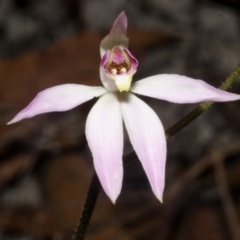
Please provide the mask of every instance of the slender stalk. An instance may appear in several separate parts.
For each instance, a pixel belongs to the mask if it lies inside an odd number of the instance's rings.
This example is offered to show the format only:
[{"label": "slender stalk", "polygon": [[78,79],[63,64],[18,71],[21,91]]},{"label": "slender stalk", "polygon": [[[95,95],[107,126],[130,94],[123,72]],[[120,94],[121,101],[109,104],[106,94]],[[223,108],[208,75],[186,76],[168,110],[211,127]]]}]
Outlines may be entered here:
[{"label": "slender stalk", "polygon": [[[76,233],[74,240],[83,240],[87,231],[91,218],[97,199],[99,192],[101,188],[99,181],[95,173],[94,174],[88,193],[83,209],[83,210]],[[167,139],[174,135],[194,120],[200,115],[210,108],[213,104],[213,102],[206,102],[201,104],[191,112],[179,121],[165,132]],[[240,63],[231,74],[222,84],[218,89],[225,90],[230,88],[236,81],[240,75]],[[131,152],[130,154],[126,155],[123,159],[124,164],[128,163],[128,162],[137,157],[136,156],[135,152]]]},{"label": "slender stalk", "polygon": [[75,240],[84,240],[86,234],[92,215],[101,187],[99,180],[95,172],[94,174],[91,181],[87,196],[83,209],[76,232],[74,239]]}]

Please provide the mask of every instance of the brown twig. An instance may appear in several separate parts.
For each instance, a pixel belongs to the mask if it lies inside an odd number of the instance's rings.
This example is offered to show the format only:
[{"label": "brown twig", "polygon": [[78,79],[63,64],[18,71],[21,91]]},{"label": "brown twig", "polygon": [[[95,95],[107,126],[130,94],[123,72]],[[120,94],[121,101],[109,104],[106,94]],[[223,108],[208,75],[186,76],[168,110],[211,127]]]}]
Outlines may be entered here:
[{"label": "brown twig", "polygon": [[227,220],[232,240],[239,240],[240,238],[240,227],[238,223],[239,221],[238,217],[236,213],[237,212],[234,206],[234,203],[230,194],[225,171],[223,161],[224,161],[223,156],[224,155],[219,154],[219,151],[214,151],[212,159],[212,163],[214,167],[215,178],[217,185],[221,198],[224,210]]},{"label": "brown twig", "polygon": [[[172,232],[171,225],[169,222],[172,218],[172,214],[176,214],[177,209],[181,208],[181,196],[185,190],[189,188],[192,182],[196,179],[205,171],[209,168],[215,166],[213,161],[219,161],[220,159],[216,157],[216,153],[224,160],[230,156],[240,152],[240,143],[239,141],[235,143],[220,149],[215,149],[198,161],[196,163],[174,182],[174,184],[167,189],[164,195],[164,204],[165,208],[163,208],[168,210],[167,214],[168,218],[165,219],[165,224],[162,226],[164,230],[163,232],[162,239],[168,239],[169,234]],[[227,220],[228,220],[231,233],[233,232],[232,228],[236,229],[237,221],[237,217],[235,212],[235,217],[232,217],[232,211],[235,211],[232,204],[230,212],[231,215],[229,220],[229,216],[227,216]],[[233,240],[239,239],[240,234],[235,232],[239,230],[234,230],[234,233],[238,238],[233,238]],[[176,199],[178,199],[178,204],[176,204]],[[229,201],[228,204],[228,209],[229,207]],[[230,200],[231,202],[231,197]]]},{"label": "brown twig", "polygon": [[164,202],[165,204],[170,205],[173,203],[171,202],[176,200],[181,193],[184,189],[188,187],[190,183],[196,179],[198,177],[205,171],[210,167],[211,167],[213,163],[213,159],[215,156],[215,152],[217,152],[225,159],[229,156],[238,153],[240,148],[240,141],[220,149],[216,149],[212,151],[207,155],[201,159],[199,160],[189,169],[181,176],[180,176],[178,180],[174,182],[174,184],[167,189],[165,193]]}]

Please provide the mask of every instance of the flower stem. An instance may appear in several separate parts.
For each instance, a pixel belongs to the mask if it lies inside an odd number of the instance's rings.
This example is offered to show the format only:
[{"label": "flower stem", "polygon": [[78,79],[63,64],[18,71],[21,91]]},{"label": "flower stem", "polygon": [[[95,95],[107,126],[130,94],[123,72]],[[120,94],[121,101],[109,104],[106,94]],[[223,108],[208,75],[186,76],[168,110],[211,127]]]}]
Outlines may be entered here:
[{"label": "flower stem", "polygon": [[94,174],[91,181],[87,196],[83,209],[76,232],[75,237],[72,239],[77,240],[84,240],[92,215],[101,187],[99,180],[95,172]]},{"label": "flower stem", "polygon": [[[95,172],[93,177],[89,188],[88,193],[79,222],[74,240],[83,240],[87,231],[91,218],[97,199],[99,193],[101,188],[101,185]],[[167,139],[174,135],[194,120],[200,115],[210,108],[213,104],[213,102],[206,102],[201,104],[191,112],[179,121],[165,132],[166,138]],[[240,62],[231,74],[222,84],[218,89],[225,90],[230,88],[236,81],[240,75]],[[123,157],[124,164],[136,157],[135,151]]]}]

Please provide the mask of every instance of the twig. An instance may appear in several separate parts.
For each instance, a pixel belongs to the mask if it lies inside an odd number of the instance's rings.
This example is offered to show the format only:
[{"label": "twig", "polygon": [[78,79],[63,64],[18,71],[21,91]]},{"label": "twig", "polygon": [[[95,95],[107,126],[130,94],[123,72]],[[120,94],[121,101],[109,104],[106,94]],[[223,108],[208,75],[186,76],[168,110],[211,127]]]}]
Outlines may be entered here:
[{"label": "twig", "polygon": [[[230,156],[239,153],[240,145],[239,141],[235,143],[220,149],[214,149],[208,154],[204,157],[196,162],[196,163],[174,182],[174,184],[167,189],[164,195],[164,205],[167,210],[166,217],[163,226],[160,228],[164,229],[162,235],[162,239],[169,239],[169,234],[173,233],[172,232],[171,224],[173,216],[179,211],[176,209],[180,209],[182,205],[181,200],[181,195],[186,195],[186,193],[183,194],[184,190],[189,189],[190,184],[197,178],[205,171],[212,166],[213,166],[213,162],[216,157],[216,152],[223,158],[221,159],[226,159]],[[176,199],[178,200],[176,204]]]},{"label": "twig", "polygon": [[210,167],[211,167],[213,162],[213,158],[215,158],[215,153],[217,150],[222,157],[222,158],[226,159],[228,156],[233,155],[239,152],[240,146],[240,141],[220,149],[215,149],[212,151],[207,155],[201,159],[199,160],[191,167],[181,176],[180,176],[178,180],[174,182],[174,184],[168,188],[168,189],[165,193],[164,201],[166,205],[171,205],[173,200],[177,199],[179,195],[180,195],[184,188],[187,188],[189,184],[202,174],[205,171]]},{"label": "twig", "polygon": [[223,161],[223,157],[219,152],[215,152],[213,158],[212,157],[212,162],[214,165],[215,178],[221,198],[224,210],[227,220],[229,227],[230,232],[232,239],[233,240],[239,240],[240,238],[240,227],[238,223],[239,221],[238,217],[236,213],[237,212],[234,206],[234,204],[232,198],[230,194],[225,171]]}]

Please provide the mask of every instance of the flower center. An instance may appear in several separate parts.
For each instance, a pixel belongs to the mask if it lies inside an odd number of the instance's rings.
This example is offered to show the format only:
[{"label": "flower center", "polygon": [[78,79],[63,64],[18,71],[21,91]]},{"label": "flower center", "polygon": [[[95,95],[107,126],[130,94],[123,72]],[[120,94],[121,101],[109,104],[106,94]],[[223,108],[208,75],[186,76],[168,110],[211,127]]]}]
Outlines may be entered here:
[{"label": "flower center", "polygon": [[113,48],[107,53],[107,57],[106,61],[103,66],[105,71],[109,78],[113,79],[115,81],[116,85],[120,92],[125,91],[129,91],[131,84],[133,75],[134,75],[137,69],[138,62],[137,61],[130,53],[127,49],[121,48],[117,46]]},{"label": "flower center", "polygon": [[131,61],[130,57],[125,50],[122,50],[118,47],[114,47],[110,52],[108,61],[105,66],[105,67],[108,71],[114,75],[125,73],[129,70],[131,65]]}]

